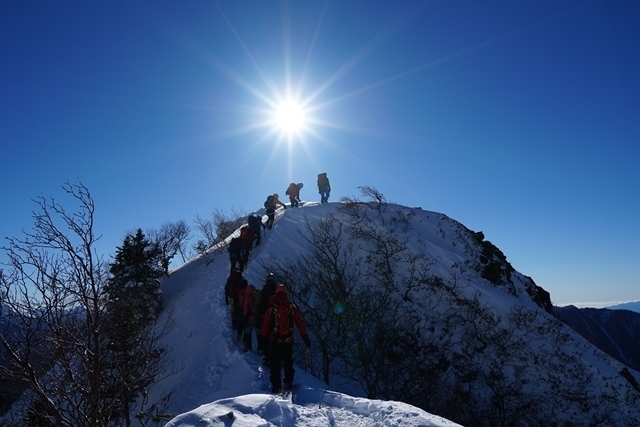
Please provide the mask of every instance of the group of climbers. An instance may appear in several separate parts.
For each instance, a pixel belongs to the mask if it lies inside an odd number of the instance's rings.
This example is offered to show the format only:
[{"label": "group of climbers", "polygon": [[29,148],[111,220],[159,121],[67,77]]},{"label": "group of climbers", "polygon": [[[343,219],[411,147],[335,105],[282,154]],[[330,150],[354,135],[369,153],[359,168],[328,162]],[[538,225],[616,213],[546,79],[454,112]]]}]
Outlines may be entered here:
[{"label": "group of climbers", "polygon": [[[285,209],[288,207],[279,199],[279,194],[275,193],[270,195],[269,195],[264,203],[265,212],[267,216],[267,220],[265,224],[266,228],[270,230],[272,229],[275,217],[275,212],[279,204]],[[327,203],[329,198],[331,189],[328,177],[326,172],[318,173],[317,182],[318,190],[321,197],[321,203]],[[289,196],[290,203],[290,207],[299,207],[302,203],[300,199],[300,191],[304,186],[303,182],[297,183],[291,182],[285,192],[285,195]]]},{"label": "group of climbers", "polygon": [[[261,214],[250,214],[246,225],[240,228],[240,236],[232,238],[228,246],[231,271],[225,286],[225,303],[230,306],[232,328],[236,333],[237,340],[242,341],[245,352],[253,349],[252,334],[256,331],[258,354],[264,355],[265,363],[270,369],[270,379],[273,393],[282,391],[282,380],[284,380],[284,390],[291,389],[295,372],[293,365],[293,348],[294,326],[297,327],[307,349],[311,346],[300,310],[289,301],[285,284],[278,284],[274,273],[269,274],[262,289],[258,290],[243,277],[243,272],[248,262],[249,254],[254,247],[260,245],[263,229],[271,230],[274,223],[277,206],[287,207],[279,198],[279,194],[275,193],[268,196],[264,204],[267,221],[263,223]],[[317,185],[322,203],[327,203],[331,189],[327,172],[318,174]],[[285,193],[289,197],[290,207],[301,207],[300,190],[304,187],[303,183],[291,183]],[[281,377],[281,370],[284,370],[284,378]]]},{"label": "group of climbers", "polygon": [[[275,216],[275,211],[278,205],[282,205],[285,210],[287,206],[279,200],[279,195],[276,193],[268,196],[264,204],[266,214],[268,218],[266,224],[268,229],[272,228]],[[290,207],[297,207],[301,206],[302,202],[300,199],[300,192],[304,185],[302,182],[298,183],[291,182],[285,192],[285,195],[289,197]],[[317,185],[319,193],[321,197],[321,203],[327,203],[329,198],[331,189],[329,180],[325,171],[317,175]]]},{"label": "group of climbers", "polygon": [[236,334],[237,340],[243,342],[244,351],[252,351],[252,333],[256,330],[258,354],[264,355],[264,361],[270,370],[270,380],[273,392],[278,393],[283,390],[282,385],[284,380],[284,390],[291,390],[295,373],[293,363],[294,325],[298,330],[307,349],[311,346],[307,333],[306,327],[299,309],[289,301],[286,287],[282,284],[278,284],[275,276],[272,272],[267,276],[264,287],[259,291],[243,277],[241,272],[236,268],[231,272],[225,287],[225,301],[230,307],[231,313],[232,327]]}]

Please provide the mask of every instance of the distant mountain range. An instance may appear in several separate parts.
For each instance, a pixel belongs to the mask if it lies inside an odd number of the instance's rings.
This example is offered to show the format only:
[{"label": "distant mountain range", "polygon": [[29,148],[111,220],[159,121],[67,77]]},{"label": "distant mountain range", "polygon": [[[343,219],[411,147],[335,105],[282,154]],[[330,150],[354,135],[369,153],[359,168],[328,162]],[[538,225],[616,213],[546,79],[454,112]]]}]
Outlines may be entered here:
[{"label": "distant mountain range", "polygon": [[640,301],[637,301],[633,302],[629,302],[618,304],[611,306],[605,308],[618,310],[620,309],[629,310],[640,313]]}]

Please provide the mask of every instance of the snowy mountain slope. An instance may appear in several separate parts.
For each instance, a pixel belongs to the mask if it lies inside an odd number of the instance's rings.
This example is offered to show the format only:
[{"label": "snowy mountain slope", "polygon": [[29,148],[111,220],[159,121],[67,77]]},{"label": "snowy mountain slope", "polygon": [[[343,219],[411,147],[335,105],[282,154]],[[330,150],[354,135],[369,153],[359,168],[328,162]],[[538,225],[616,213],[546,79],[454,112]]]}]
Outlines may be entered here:
[{"label": "snowy mountain slope", "polygon": [[[403,307],[421,315],[419,322],[432,351],[424,366],[434,377],[433,383],[412,384],[424,390],[418,403],[434,408],[441,414],[461,412],[456,408],[449,409],[446,404],[462,397],[475,403],[466,408],[466,420],[481,419],[474,425],[495,425],[493,418],[498,416],[487,402],[499,399],[511,410],[510,416],[528,417],[533,426],[537,419],[584,422],[602,417],[629,426],[639,420],[637,383],[640,377],[600,351],[551,315],[548,295],[529,278],[513,270],[502,253],[479,233],[475,233],[442,214],[386,204],[382,210],[368,209],[376,228],[396,232],[401,229],[409,251],[419,255],[419,259],[405,264],[407,271],[416,266],[424,273],[419,286],[403,288],[399,282],[397,295],[404,297]],[[174,315],[175,327],[167,338],[173,347],[170,358],[184,369],[157,385],[150,402],[171,390],[171,399],[168,409],[173,414],[182,413],[220,399],[232,399],[231,403],[215,403],[225,408],[240,404],[236,396],[263,393],[268,389],[268,377],[254,353],[242,353],[231,332],[229,314],[224,302],[223,287],[230,269],[224,246],[177,268],[163,284],[167,307]],[[252,255],[244,276],[259,289],[271,266],[280,266],[311,250],[307,228],[334,214],[341,224],[350,224],[354,220],[339,203],[319,204],[309,203],[299,209],[279,209],[275,225]],[[317,394],[325,386],[297,368],[296,380]],[[202,417],[208,407],[199,409],[189,416]],[[357,386],[349,384],[336,391],[357,390]],[[312,356],[310,371],[318,372]],[[524,409],[535,404],[536,414]],[[345,238],[347,242],[360,243],[356,238]],[[255,415],[259,409],[253,408],[246,412]],[[281,425],[312,425],[285,423],[279,418]],[[406,218],[409,224],[400,222],[398,218]]]},{"label": "snowy mountain slope", "polygon": [[[183,413],[166,426],[191,426],[224,425],[231,420],[227,415],[231,410],[234,414],[234,425],[254,426],[259,424],[285,426],[346,425],[388,425],[400,419],[405,426],[456,426],[456,424],[400,402],[387,402],[358,399],[326,390],[326,385],[297,367],[296,383],[304,384],[296,394],[295,403],[285,402],[269,394],[268,372],[261,364],[262,358],[254,353],[243,353],[230,328],[229,308],[224,304],[224,284],[228,276],[229,264],[224,247],[178,267],[163,284],[165,303],[175,322],[172,332],[166,338],[172,348],[169,357],[175,367],[182,367],[177,374],[168,377],[152,390],[150,402],[158,401],[167,393],[171,393],[170,404],[161,410],[176,414]],[[250,282],[260,285],[264,274],[255,263],[255,258],[272,256],[277,253],[286,236],[282,229],[287,227],[277,225],[260,247],[254,250],[249,266],[245,273]]]},{"label": "snowy mountain slope", "polygon": [[631,310],[619,309],[578,308],[574,306],[555,307],[558,317],[590,342],[608,354],[635,370],[640,370],[640,313]]}]

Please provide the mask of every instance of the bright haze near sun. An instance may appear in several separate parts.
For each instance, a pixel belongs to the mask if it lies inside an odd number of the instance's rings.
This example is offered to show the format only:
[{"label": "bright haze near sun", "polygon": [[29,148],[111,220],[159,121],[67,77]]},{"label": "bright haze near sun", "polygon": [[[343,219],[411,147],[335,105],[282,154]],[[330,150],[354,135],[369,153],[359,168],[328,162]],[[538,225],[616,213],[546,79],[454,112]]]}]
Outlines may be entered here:
[{"label": "bright haze near sun", "polygon": [[214,136],[214,140],[236,139],[253,140],[253,146],[271,147],[267,169],[277,161],[286,160],[288,179],[299,180],[301,169],[304,173],[317,169],[316,174],[327,169],[326,159],[329,153],[342,158],[352,158],[357,161],[358,155],[337,142],[329,135],[333,132],[343,133],[370,134],[370,130],[365,131],[360,127],[351,125],[353,116],[343,103],[395,80],[389,78],[357,84],[343,84],[344,77],[348,75],[367,57],[372,54],[385,37],[375,36],[366,42],[363,51],[354,53],[341,62],[335,62],[332,70],[324,64],[320,71],[315,68],[319,57],[317,42],[318,35],[327,31],[327,25],[324,21],[325,10],[320,11],[313,19],[314,36],[302,41],[300,36],[291,34],[292,24],[284,12],[282,19],[282,33],[273,36],[275,48],[267,54],[260,49],[250,49],[251,31],[243,32],[242,17],[227,15],[223,6],[216,5],[237,45],[237,55],[245,59],[231,65],[211,56],[209,63],[248,94],[234,111],[243,118],[233,125],[228,125]]},{"label": "bright haze near sun", "polygon": [[296,100],[290,99],[286,99],[281,101],[276,107],[274,114],[275,125],[284,133],[288,135],[292,135],[303,132],[306,125],[306,118],[304,109]]}]

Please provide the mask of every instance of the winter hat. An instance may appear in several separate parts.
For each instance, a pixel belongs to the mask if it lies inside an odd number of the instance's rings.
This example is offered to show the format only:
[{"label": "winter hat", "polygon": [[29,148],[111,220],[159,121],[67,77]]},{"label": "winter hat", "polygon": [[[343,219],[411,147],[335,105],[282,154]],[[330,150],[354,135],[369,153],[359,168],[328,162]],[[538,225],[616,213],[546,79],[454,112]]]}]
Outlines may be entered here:
[{"label": "winter hat", "polygon": [[276,292],[276,294],[281,292],[286,294],[287,291],[285,286],[283,284],[279,284],[276,288],[275,294]]}]

